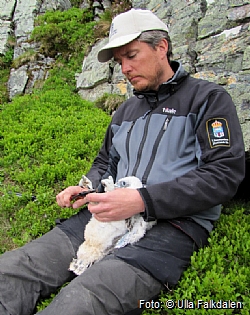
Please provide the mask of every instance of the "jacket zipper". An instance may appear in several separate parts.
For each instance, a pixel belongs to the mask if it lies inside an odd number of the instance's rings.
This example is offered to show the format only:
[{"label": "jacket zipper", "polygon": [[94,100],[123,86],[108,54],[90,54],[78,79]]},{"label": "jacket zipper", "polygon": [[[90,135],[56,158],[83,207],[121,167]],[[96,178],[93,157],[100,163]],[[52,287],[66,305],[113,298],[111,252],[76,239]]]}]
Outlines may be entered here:
[{"label": "jacket zipper", "polygon": [[[127,156],[128,165],[129,167],[130,162],[129,155],[130,157],[129,150],[130,152],[129,147],[129,146],[131,134],[131,132],[135,124],[135,121],[132,121],[131,125],[130,125],[128,130],[127,133],[126,142],[125,144]],[[128,176],[128,174],[129,168],[127,168],[126,176]]]},{"label": "jacket zipper", "polygon": [[151,170],[154,163],[159,144],[164,134],[168,127],[170,121],[172,117],[167,117],[164,122],[163,126],[159,132],[153,147],[151,157],[148,164],[142,177],[142,184],[145,185],[146,185],[147,180]]},{"label": "jacket zipper", "polygon": [[146,119],[146,121],[143,135],[142,140],[139,147],[137,155],[137,159],[133,170],[131,175],[134,176],[136,175],[138,168],[140,164],[141,157],[143,148],[147,137],[148,132],[148,128],[150,120],[152,114],[152,110],[149,110],[144,114],[143,119]]}]

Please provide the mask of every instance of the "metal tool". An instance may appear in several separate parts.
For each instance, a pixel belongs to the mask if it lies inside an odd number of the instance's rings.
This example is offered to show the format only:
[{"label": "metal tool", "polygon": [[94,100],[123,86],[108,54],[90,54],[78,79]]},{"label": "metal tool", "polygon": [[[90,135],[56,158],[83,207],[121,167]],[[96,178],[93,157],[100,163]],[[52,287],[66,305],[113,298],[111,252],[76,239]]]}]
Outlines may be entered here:
[{"label": "metal tool", "polygon": [[92,193],[97,191],[94,189],[90,189],[85,191],[84,191],[72,196],[71,197],[71,201],[75,201],[81,199],[83,199],[87,194]]}]

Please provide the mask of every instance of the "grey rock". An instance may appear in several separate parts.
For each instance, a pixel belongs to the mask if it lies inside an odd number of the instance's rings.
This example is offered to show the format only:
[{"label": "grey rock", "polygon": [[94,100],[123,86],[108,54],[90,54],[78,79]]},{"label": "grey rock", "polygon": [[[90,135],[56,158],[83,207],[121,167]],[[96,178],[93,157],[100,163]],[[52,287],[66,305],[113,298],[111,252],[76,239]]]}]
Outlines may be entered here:
[{"label": "grey rock", "polygon": [[10,21],[0,20],[0,54],[5,54],[7,50],[7,46],[8,38],[11,32],[11,23]]},{"label": "grey rock", "polygon": [[18,69],[12,69],[10,73],[10,77],[8,83],[9,94],[9,98],[11,99],[15,96],[20,95],[22,95],[25,89],[25,87],[28,81],[28,77],[27,72],[28,66],[23,66]]},{"label": "grey rock", "polygon": [[101,47],[105,45],[107,43],[107,39],[98,42],[93,48],[90,54],[84,59],[82,67],[82,71],[80,75],[78,76],[76,85],[78,90],[81,89],[87,89],[91,88],[91,89],[100,84],[104,82],[108,82],[110,74],[110,70],[107,64],[99,63],[97,59],[97,54]]},{"label": "grey rock", "polygon": [[250,46],[249,46],[247,47],[246,47],[243,55],[242,66],[242,70],[250,70]]},{"label": "grey rock", "polygon": [[232,21],[243,21],[245,19],[250,17],[250,4],[248,4],[246,5],[234,8],[228,10],[228,14],[227,15],[228,19]]},{"label": "grey rock", "polygon": [[62,10],[62,11],[70,9],[72,6],[70,0],[53,0],[55,1],[48,0],[44,0],[42,1],[37,1],[37,13],[41,14],[49,10],[51,11],[54,10]]},{"label": "grey rock", "polygon": [[109,93],[109,95],[112,91],[112,87],[111,85],[106,83],[103,83],[99,85],[98,88],[86,89],[81,89],[79,90],[79,94],[83,99],[87,99],[88,100],[93,101],[97,100],[100,96],[106,93]]},{"label": "grey rock", "polygon": [[7,47],[8,38],[9,36],[12,32],[12,17],[15,6],[15,0],[10,0],[8,1],[4,0],[0,0],[0,54],[5,54],[8,48]]}]

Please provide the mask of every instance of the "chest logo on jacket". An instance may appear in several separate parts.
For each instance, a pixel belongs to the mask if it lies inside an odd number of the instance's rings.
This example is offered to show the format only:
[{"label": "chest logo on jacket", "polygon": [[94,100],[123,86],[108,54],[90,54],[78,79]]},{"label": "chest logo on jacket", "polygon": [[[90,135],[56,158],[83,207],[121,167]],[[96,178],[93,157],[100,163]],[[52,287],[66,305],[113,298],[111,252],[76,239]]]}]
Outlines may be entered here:
[{"label": "chest logo on jacket", "polygon": [[175,115],[173,114],[176,114],[176,109],[172,108],[171,109],[167,107],[162,109],[163,111],[163,113],[171,114]]},{"label": "chest logo on jacket", "polygon": [[211,149],[212,148],[219,146],[230,146],[230,133],[227,120],[224,118],[215,118],[207,120],[206,124],[206,128],[210,145]]}]

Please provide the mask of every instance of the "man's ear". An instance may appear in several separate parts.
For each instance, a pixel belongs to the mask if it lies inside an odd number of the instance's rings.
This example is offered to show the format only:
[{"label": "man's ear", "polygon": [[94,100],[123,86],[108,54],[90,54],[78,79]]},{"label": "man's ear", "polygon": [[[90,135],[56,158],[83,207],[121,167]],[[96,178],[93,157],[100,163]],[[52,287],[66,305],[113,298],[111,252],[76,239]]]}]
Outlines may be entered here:
[{"label": "man's ear", "polygon": [[168,43],[166,39],[161,39],[161,40],[156,47],[156,48],[160,54],[160,55],[163,59],[167,57],[166,56],[168,51]]}]

